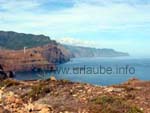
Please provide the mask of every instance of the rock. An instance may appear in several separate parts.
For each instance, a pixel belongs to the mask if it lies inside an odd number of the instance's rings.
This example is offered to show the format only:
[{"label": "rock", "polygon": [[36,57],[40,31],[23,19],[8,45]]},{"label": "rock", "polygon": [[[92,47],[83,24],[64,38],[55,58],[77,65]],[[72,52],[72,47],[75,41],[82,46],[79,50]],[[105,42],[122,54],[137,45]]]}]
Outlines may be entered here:
[{"label": "rock", "polygon": [[115,88],[114,87],[113,92],[121,92],[125,90],[122,88]]},{"label": "rock", "polygon": [[0,69],[0,80],[6,79],[9,78],[13,78],[15,76],[13,72],[12,71],[6,72],[4,70]]},{"label": "rock", "polygon": [[141,108],[139,109],[142,111],[145,109]]},{"label": "rock", "polygon": [[136,90],[140,90],[144,88],[141,87],[135,87]]},{"label": "rock", "polygon": [[52,107],[46,104],[34,104],[33,106],[33,110],[39,110],[39,111],[45,108],[46,109],[52,110]]},{"label": "rock", "polygon": [[[140,84],[131,86],[129,85],[108,86],[96,87],[92,85],[89,85],[77,83],[73,83],[63,82],[60,80],[54,81],[50,81],[50,79],[48,80],[30,81],[18,81],[19,85],[10,85],[10,87],[6,87],[0,88],[0,96],[1,100],[0,105],[2,105],[0,113],[8,113],[2,111],[5,110],[11,111],[11,113],[30,113],[28,112],[35,113],[52,113],[56,112],[61,113],[59,112],[66,113],[94,113],[95,111],[99,113],[99,111],[106,107],[101,104],[101,102],[102,102],[106,100],[109,109],[109,105],[111,109],[116,108],[114,109],[119,112],[126,111],[132,107],[133,106],[129,104],[132,103],[136,106],[138,106],[138,109],[144,112],[149,113],[149,94],[150,82],[141,82]],[[32,91],[32,87],[39,86],[39,83],[43,88],[47,88],[51,89],[51,93],[48,93],[44,94],[40,89],[40,95],[37,100],[33,100],[35,99],[30,96],[30,91]],[[126,88],[132,88],[137,89],[130,92],[126,92]],[[35,91],[39,91],[39,88],[36,89],[33,90]],[[33,95],[37,93],[33,92]],[[56,79],[51,79],[54,80]]]},{"label": "rock", "polygon": [[23,103],[22,99],[17,98],[16,100],[15,98],[15,103],[18,104],[22,104]]},{"label": "rock", "polygon": [[15,103],[16,99],[16,98],[13,92],[9,92],[6,99],[7,101],[7,102],[11,103]]},{"label": "rock", "polygon": [[7,74],[3,71],[0,71],[0,80],[6,79],[7,78]]},{"label": "rock", "polygon": [[69,111],[65,111],[64,113],[71,113]]},{"label": "rock", "polygon": [[49,108],[42,108],[41,112],[40,110],[39,113],[52,113]]},{"label": "rock", "polygon": [[121,92],[125,90],[123,88],[119,88],[109,87],[104,89],[106,90],[104,91],[111,92]]},{"label": "rock", "polygon": [[15,96],[14,92],[10,91],[8,94],[8,96],[13,96],[11,97]]},{"label": "rock", "polygon": [[71,95],[74,97],[77,97],[77,95],[75,94]]},{"label": "rock", "polygon": [[25,107],[28,112],[32,112],[34,109],[34,105],[31,103],[27,104],[29,105],[25,105]]},{"label": "rock", "polygon": [[28,104],[26,104],[25,107],[28,112],[40,111],[37,113],[52,113],[53,109],[52,107],[46,104],[40,104],[34,103],[36,104],[30,103]]},{"label": "rock", "polygon": [[0,63],[0,71],[3,71],[3,67]]},{"label": "rock", "polygon": [[5,109],[1,106],[0,107],[0,113],[11,113],[11,112]]},{"label": "rock", "polygon": [[7,96],[7,102],[11,103],[15,103],[16,99],[16,97],[14,96]]},{"label": "rock", "polygon": [[0,89],[0,103],[3,102],[3,92],[4,94],[3,90]]},{"label": "rock", "polygon": [[7,73],[7,77],[9,78],[13,78],[15,76],[14,72],[10,71]]},{"label": "rock", "polygon": [[110,87],[103,89],[107,92],[112,92],[113,91],[113,87]]},{"label": "rock", "polygon": [[58,80],[54,77],[56,76],[52,76],[51,75],[50,80],[55,81],[56,81]]}]

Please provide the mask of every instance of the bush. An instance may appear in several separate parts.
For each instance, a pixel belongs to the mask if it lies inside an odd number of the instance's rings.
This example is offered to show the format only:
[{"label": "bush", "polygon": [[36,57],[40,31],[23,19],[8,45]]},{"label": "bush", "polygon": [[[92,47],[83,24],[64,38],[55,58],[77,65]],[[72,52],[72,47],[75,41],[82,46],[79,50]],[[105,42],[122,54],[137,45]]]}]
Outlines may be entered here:
[{"label": "bush", "polygon": [[5,80],[4,80],[0,82],[0,87],[7,87],[19,85],[19,82],[15,81],[16,80],[7,79]]},{"label": "bush", "polygon": [[50,88],[48,87],[44,84],[39,83],[38,85],[32,87],[31,91],[27,94],[27,97],[33,99],[31,100],[36,100],[41,97],[45,95],[50,92]]},{"label": "bush", "polygon": [[91,102],[97,105],[97,104],[101,105],[101,113],[143,113],[142,111],[133,105],[132,105],[128,103],[123,99],[118,97],[109,96],[105,95],[98,97],[91,100]]}]

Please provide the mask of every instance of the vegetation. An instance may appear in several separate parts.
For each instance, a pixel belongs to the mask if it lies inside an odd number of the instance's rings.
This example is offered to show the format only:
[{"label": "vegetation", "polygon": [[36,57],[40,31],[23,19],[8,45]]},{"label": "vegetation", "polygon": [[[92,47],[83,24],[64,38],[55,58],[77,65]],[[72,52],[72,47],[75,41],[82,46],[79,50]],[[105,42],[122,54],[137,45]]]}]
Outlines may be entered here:
[{"label": "vegetation", "polygon": [[[31,111],[32,108],[38,108],[33,110],[34,111],[39,111],[39,107],[40,105],[42,109],[45,105],[51,108],[53,112],[70,112],[77,113],[75,112],[97,113],[149,113],[149,109],[150,110],[148,105],[150,96],[149,97],[150,86],[150,82],[143,82],[136,80],[137,81],[132,81],[131,85],[127,85],[125,83],[121,85],[117,85],[113,87],[121,88],[124,87],[125,89],[125,90],[121,90],[117,92],[112,91],[108,90],[113,88],[109,87],[99,87],[87,84],[85,84],[69,82],[66,80],[55,80],[52,78],[50,78],[45,80],[29,81],[18,81],[10,79],[9,80],[5,80],[0,82],[0,85],[5,87],[0,88],[0,101],[3,108],[9,111],[10,109],[16,112],[22,111],[26,113],[27,112]],[[141,87],[140,90],[138,90],[140,86]],[[126,91],[126,86],[127,86],[127,90]],[[28,108],[29,109],[24,109],[24,108]],[[128,89],[129,86],[129,91]]]},{"label": "vegetation", "polygon": [[56,44],[56,42],[52,40],[49,40],[51,39],[47,36],[41,35],[34,35],[30,34],[18,33],[9,31],[9,32],[0,31],[0,47],[7,49],[12,49],[16,50],[23,49],[25,46],[29,48],[40,46],[50,43]]},{"label": "vegetation", "polygon": [[8,79],[4,80],[3,79],[0,83],[0,87],[7,87],[16,86],[20,84],[20,83],[14,80]]},{"label": "vegetation", "polygon": [[[98,97],[91,100],[92,103],[99,105],[101,105],[101,113],[143,113],[140,109],[135,106],[128,103],[124,100],[124,99],[113,96],[110,96],[104,95],[99,97]],[[96,113],[99,111],[94,111],[92,112]]]},{"label": "vegetation", "polygon": [[41,97],[42,97],[48,93],[50,92],[50,88],[46,85],[44,83],[40,83],[34,86],[32,86],[31,91],[26,94],[25,97],[25,98],[29,98],[27,99],[31,98],[32,100],[36,100],[40,98]]},{"label": "vegetation", "polygon": [[[57,42],[53,40],[50,39],[50,37],[42,35],[36,35],[30,34],[18,33],[10,31],[9,32],[1,31],[0,31],[0,48],[8,49],[19,50],[25,48],[23,47],[31,48],[41,46],[48,44],[58,45],[57,44]],[[71,46],[66,45],[62,45],[58,44],[61,48],[61,51],[63,51],[71,57],[112,57],[125,56],[129,56],[129,54],[128,53],[120,52],[116,51],[112,49],[99,49],[87,47]],[[48,55],[49,54],[45,55],[48,56]],[[52,50],[55,51],[57,50]],[[64,47],[66,48],[63,48]],[[61,61],[60,62],[61,64]]]}]

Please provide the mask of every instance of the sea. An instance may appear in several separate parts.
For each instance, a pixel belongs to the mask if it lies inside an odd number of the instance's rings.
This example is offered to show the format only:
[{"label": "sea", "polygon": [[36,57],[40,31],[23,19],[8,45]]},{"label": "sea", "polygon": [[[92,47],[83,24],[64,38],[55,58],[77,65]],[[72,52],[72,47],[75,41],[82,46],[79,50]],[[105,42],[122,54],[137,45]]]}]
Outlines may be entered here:
[{"label": "sea", "polygon": [[89,83],[90,84],[104,86],[114,85],[123,83],[132,78],[137,78],[141,80],[148,81],[150,81],[150,58],[134,58],[130,57],[102,58],[97,57],[95,58],[74,58],[69,61],[69,62],[62,64],[57,65],[56,71],[44,71],[44,70],[36,72],[16,72],[15,79],[20,80],[33,80],[46,79],[51,77],[49,76],[54,76],[59,80],[63,79],[64,80],[69,80],[73,82]]}]

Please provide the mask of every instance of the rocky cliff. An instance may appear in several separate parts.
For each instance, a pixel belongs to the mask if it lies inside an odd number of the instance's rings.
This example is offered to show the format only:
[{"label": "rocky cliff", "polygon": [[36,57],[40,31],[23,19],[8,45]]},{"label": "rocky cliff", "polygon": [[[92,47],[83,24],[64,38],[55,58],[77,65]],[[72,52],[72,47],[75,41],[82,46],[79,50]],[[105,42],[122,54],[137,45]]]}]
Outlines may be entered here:
[{"label": "rocky cliff", "polygon": [[103,49],[98,49],[89,47],[85,47],[77,46],[64,45],[64,47],[68,50],[69,50],[72,55],[72,56],[77,57],[118,57],[129,56],[129,54],[128,53],[116,51],[112,49],[105,49],[107,48]]},{"label": "rocky cliff", "polygon": [[4,70],[9,71],[28,71],[34,69],[40,69],[53,70],[57,64],[63,63],[69,61],[69,60],[71,56],[70,52],[63,47],[54,40],[51,40],[50,37],[42,35],[35,35],[31,34],[19,33],[11,31],[0,31],[0,65],[4,67]]},{"label": "rocky cliff", "polygon": [[67,55],[69,51],[72,57],[116,57],[125,56],[129,56],[129,54],[124,52],[119,52],[112,49],[99,49],[87,47],[72,46],[68,45],[64,45],[58,44],[55,40],[51,40],[50,37],[43,35],[36,35],[30,34],[20,33],[9,31],[8,32],[4,31],[0,31],[0,48],[10,49],[15,50],[19,50],[24,48],[25,47],[31,48],[45,45],[47,44],[58,45],[59,49],[60,49],[65,52],[64,47],[68,50]]},{"label": "rocky cliff", "polygon": [[[50,44],[42,46],[33,48],[22,50],[0,50],[0,64],[3,66],[4,70],[8,71],[12,70],[13,71],[29,71],[35,69],[40,69],[51,70],[55,69],[56,64],[64,63],[65,62],[69,61],[70,57],[69,52],[62,47],[58,47],[57,45],[51,44]],[[63,51],[61,50],[62,48],[63,50]]]},{"label": "rocky cliff", "polygon": [[[55,41],[50,39],[50,37],[42,35],[37,35],[20,33],[9,31],[8,32],[4,31],[0,31],[0,63],[4,68],[6,70],[11,71],[9,70],[21,71],[25,70],[26,71],[31,70],[37,68],[46,69],[50,70],[55,68],[55,65],[69,61],[70,58],[75,57],[113,57],[124,56],[128,56],[128,53],[118,52],[112,49],[98,49],[86,47],[81,47],[64,45],[60,44]],[[26,49],[24,51],[24,48],[28,48]]]}]

